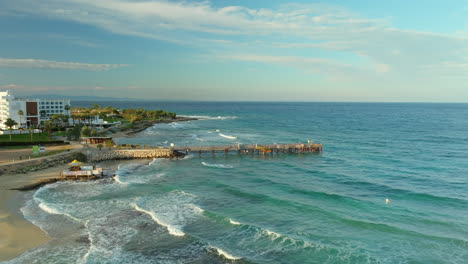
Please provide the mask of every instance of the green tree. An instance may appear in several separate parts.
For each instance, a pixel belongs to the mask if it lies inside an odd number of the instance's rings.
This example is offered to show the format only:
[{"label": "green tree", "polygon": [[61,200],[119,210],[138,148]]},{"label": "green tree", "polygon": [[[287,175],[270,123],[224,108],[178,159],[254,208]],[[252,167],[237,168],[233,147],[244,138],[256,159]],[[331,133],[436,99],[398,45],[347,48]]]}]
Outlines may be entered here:
[{"label": "green tree", "polygon": [[33,139],[33,135],[34,129],[35,129],[33,125],[30,125],[28,128],[30,135],[30,140],[32,143]]},{"label": "green tree", "polygon": [[96,147],[100,150],[104,147],[103,146],[102,144],[98,144]]},{"label": "green tree", "polygon": [[51,134],[51,132],[54,128],[55,127],[53,123],[50,121],[47,121],[43,122],[43,129],[47,131],[49,138]]},{"label": "green tree", "polygon": [[105,143],[106,147],[110,148],[109,149],[113,146],[114,146],[114,142],[111,140],[106,140]]},{"label": "green tree", "polygon": [[20,132],[21,134],[22,122],[22,117],[24,114],[25,113],[21,110],[19,110],[18,113],[20,120],[19,124]]},{"label": "green tree", "polygon": [[17,122],[10,118],[9,118],[3,123],[9,128],[10,134],[10,143],[12,139],[12,132],[13,126],[17,125],[18,124]]},{"label": "green tree", "polygon": [[75,141],[79,140],[81,134],[81,130],[82,126],[80,125],[75,125],[75,126],[67,131],[67,139],[71,141]]},{"label": "green tree", "polygon": [[87,126],[83,126],[81,129],[81,136],[84,137],[89,137],[91,133],[91,131]]},{"label": "green tree", "polygon": [[101,107],[97,104],[93,104],[93,105],[92,109],[96,109],[96,110],[100,108]]},{"label": "green tree", "polygon": [[69,112],[71,108],[70,107],[69,105],[65,105],[64,108],[67,112],[68,115],[70,115],[70,112]]}]

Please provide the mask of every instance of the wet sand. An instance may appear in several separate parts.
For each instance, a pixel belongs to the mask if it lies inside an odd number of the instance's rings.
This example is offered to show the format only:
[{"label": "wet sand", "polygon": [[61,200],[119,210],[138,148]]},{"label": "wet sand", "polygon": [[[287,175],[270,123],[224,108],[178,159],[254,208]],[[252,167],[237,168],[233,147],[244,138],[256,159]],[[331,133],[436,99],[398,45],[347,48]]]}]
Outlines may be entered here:
[{"label": "wet sand", "polygon": [[[23,174],[7,174],[0,176],[0,261],[4,261],[13,259],[30,249],[41,246],[54,238],[48,236],[45,232],[25,219],[20,210],[24,205],[26,201],[25,195],[31,192],[35,192],[35,190],[24,192],[8,189],[16,188],[31,184],[39,180],[47,178],[57,177],[60,171],[68,168],[67,164],[58,166],[39,171]],[[116,171],[119,164],[130,163],[135,163],[134,159],[126,161],[107,161],[97,164],[107,170]],[[138,160],[142,163],[148,163],[148,160]]]},{"label": "wet sand", "polygon": [[25,204],[25,193],[8,189],[18,187],[25,185],[30,184],[37,180],[57,176],[59,171],[67,167],[64,165],[32,173],[22,174],[10,174],[0,176],[0,261],[10,260],[18,256],[28,249],[36,247],[48,242],[51,238],[46,235],[42,230],[23,218],[20,209]]}]

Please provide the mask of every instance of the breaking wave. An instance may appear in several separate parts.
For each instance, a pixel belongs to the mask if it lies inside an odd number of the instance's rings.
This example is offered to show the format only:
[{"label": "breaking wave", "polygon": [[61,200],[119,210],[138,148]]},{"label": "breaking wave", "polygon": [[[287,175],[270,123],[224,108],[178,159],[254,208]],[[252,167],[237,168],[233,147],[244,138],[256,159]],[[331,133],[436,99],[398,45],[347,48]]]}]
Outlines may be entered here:
[{"label": "breaking wave", "polygon": [[195,118],[199,120],[229,120],[236,119],[239,117],[235,116],[215,116],[199,115],[187,116],[189,115],[184,115],[184,117],[193,118]]},{"label": "breaking wave", "polygon": [[229,139],[233,140],[238,138],[237,137],[229,135],[224,135],[226,134],[219,133],[219,136]]},{"label": "breaking wave", "polygon": [[240,257],[236,257],[217,247],[211,246],[211,248],[215,250],[219,255],[227,259],[234,260],[242,259]]},{"label": "breaking wave", "polygon": [[234,225],[241,225],[241,223],[233,220],[231,219],[229,219],[229,222]]},{"label": "breaking wave", "polygon": [[177,236],[183,236],[186,234],[177,228],[169,224],[164,222],[160,219],[158,217],[155,213],[144,209],[140,207],[135,203],[130,204],[135,208],[135,210],[139,211],[148,215],[158,224],[167,228],[168,232],[172,235]]},{"label": "breaking wave", "polygon": [[205,162],[201,162],[201,164],[208,167],[223,168],[230,169],[235,168],[231,165],[221,164],[210,164]]}]

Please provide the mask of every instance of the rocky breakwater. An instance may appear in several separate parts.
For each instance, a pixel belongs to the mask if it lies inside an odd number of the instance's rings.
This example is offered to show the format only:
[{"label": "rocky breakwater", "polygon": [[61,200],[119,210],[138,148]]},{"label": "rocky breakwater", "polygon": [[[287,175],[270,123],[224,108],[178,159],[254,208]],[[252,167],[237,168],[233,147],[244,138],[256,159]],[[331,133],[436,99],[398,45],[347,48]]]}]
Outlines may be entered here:
[{"label": "rocky breakwater", "polygon": [[137,159],[142,159],[165,158],[175,158],[184,157],[185,154],[175,151],[171,149],[127,149],[125,150],[109,150],[93,151],[87,155],[88,162],[97,162],[109,160]]},{"label": "rocky breakwater", "polygon": [[13,173],[25,173],[32,172],[56,166],[65,164],[75,159],[79,160],[86,161],[86,156],[78,151],[73,152],[66,152],[58,154],[53,156],[20,161],[13,163],[0,165],[0,176],[4,174]]}]

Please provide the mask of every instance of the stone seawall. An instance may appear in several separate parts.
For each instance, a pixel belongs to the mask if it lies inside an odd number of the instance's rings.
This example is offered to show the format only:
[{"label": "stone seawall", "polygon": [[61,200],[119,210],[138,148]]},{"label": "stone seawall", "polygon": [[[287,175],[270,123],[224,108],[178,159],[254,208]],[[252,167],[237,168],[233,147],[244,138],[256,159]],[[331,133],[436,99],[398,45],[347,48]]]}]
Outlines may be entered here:
[{"label": "stone seawall", "polygon": [[109,160],[137,159],[167,158],[175,158],[185,156],[181,153],[170,149],[132,149],[128,150],[109,150],[93,151],[93,153],[88,154],[88,162],[97,162]]},{"label": "stone seawall", "polygon": [[52,167],[65,164],[75,159],[82,160],[86,158],[79,150],[74,152],[66,152],[53,156],[41,158],[32,159],[14,163],[10,164],[2,164],[0,167],[0,176],[4,174],[11,173],[25,173],[29,172],[36,171]]}]

